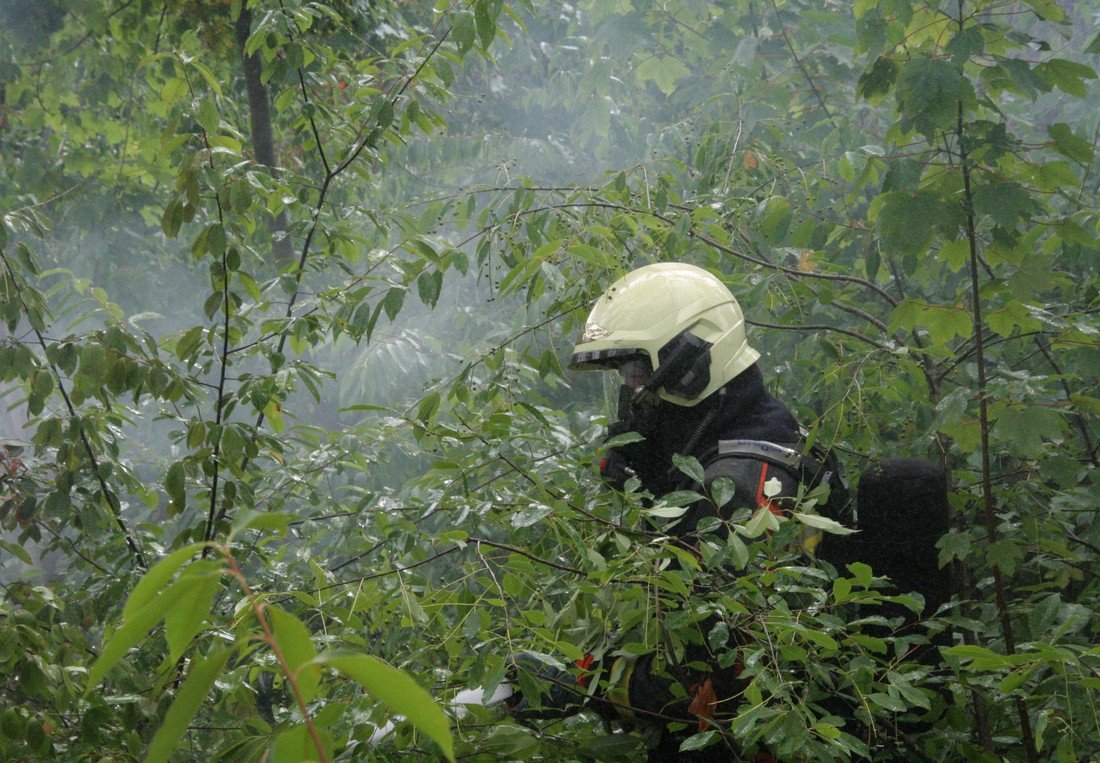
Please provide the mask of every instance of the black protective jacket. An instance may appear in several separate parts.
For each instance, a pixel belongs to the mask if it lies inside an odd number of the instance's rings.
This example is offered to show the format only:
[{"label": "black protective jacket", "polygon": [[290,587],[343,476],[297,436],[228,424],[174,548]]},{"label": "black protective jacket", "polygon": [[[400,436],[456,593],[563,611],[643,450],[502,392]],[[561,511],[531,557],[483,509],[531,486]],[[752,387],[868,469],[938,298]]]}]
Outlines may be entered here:
[{"label": "black protective jacket", "polygon": [[[735,497],[719,510],[725,519],[738,509],[766,505],[761,490],[765,479],[778,478],[783,488],[780,495],[794,495],[798,486],[797,475],[758,459],[715,457],[719,440],[755,440],[799,447],[799,425],[788,408],[764,388],[762,373],[755,364],[695,407],[686,408],[663,401],[653,410],[616,425],[610,434],[637,430],[646,440],[615,449],[602,467],[607,481],[620,484],[632,472],[641,480],[643,487],[657,497],[677,489],[700,489],[689,477],[673,466],[673,455],[678,453],[695,457],[705,466],[707,486],[719,475],[731,478],[736,488]],[[708,675],[682,668],[675,679],[656,672],[653,655],[642,656],[633,667],[629,685],[630,707],[654,718],[662,716],[690,718],[687,700],[674,701],[673,681],[678,679],[686,692],[709,678],[719,700],[729,700],[745,688],[738,679],[739,666],[717,669],[715,659],[703,642],[689,647],[684,661],[716,666]],[[665,731],[659,746],[651,754],[651,760],[731,760],[731,752],[724,744],[688,755],[676,752],[681,739]],[[698,502],[671,531],[688,542],[701,518],[715,510],[710,502]]]}]

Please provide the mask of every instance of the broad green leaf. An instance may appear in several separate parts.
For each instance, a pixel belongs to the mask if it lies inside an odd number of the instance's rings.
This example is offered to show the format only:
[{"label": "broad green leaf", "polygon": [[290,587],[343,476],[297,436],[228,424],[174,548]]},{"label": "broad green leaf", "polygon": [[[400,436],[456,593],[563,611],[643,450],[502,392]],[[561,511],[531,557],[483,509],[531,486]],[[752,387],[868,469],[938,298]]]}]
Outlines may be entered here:
[{"label": "broad green leaf", "polygon": [[85,692],[90,692],[124,656],[134,646],[147,635],[177,601],[179,595],[190,586],[189,581],[177,581],[131,613],[114,632],[107,637],[101,647],[99,655],[89,671]]},{"label": "broad green leaf", "polygon": [[177,693],[147,751],[146,761],[167,761],[175,750],[178,743],[206,698],[215,681],[222,672],[234,650],[230,647],[215,652],[205,657],[192,660],[187,677]]},{"label": "broad green leaf", "polygon": [[404,301],[406,293],[405,289],[401,287],[394,287],[389,289],[382,303],[385,312],[390,321],[394,320],[400,311]]},{"label": "broad green leaf", "polygon": [[1086,81],[1096,79],[1096,72],[1090,67],[1081,63],[1058,58],[1054,58],[1036,65],[1035,70],[1049,80],[1051,84],[1057,87],[1067,94],[1084,99],[1087,94],[1087,88]]},{"label": "broad green leaf", "polygon": [[219,564],[211,560],[199,560],[181,575],[180,582],[186,581],[188,585],[180,590],[173,605],[165,616],[165,634],[169,649],[169,658],[173,663],[180,658],[194,637],[202,628],[211,610],[215,596],[220,588],[221,573]]},{"label": "broad green leaf", "polygon": [[552,513],[551,507],[547,505],[539,503],[532,503],[513,513],[511,519],[511,525],[516,528],[521,528],[531,526],[537,523]]},{"label": "broad green leaf", "polygon": [[417,279],[417,284],[418,294],[422,302],[429,307],[434,307],[438,301],[440,295],[442,284],[442,271],[426,271],[420,274]]},{"label": "broad green leaf", "polygon": [[451,30],[451,36],[459,48],[460,52],[464,53],[470,49],[474,43],[476,31],[475,26],[475,20],[472,14],[466,11],[459,11],[454,14]]},{"label": "broad green leaf", "polygon": [[1012,444],[1015,452],[1025,455],[1037,455],[1042,452],[1045,440],[1058,437],[1065,430],[1065,422],[1062,416],[1053,409],[1040,406],[1022,406],[1002,408],[997,414],[993,430],[1000,441]]},{"label": "broad green leaf", "polygon": [[923,253],[927,250],[938,227],[950,217],[950,210],[935,194],[925,191],[893,191],[883,195],[876,222],[884,246],[889,250],[900,255]]},{"label": "broad green leaf", "polygon": [[740,538],[736,532],[731,532],[727,538],[727,545],[730,551],[731,556],[735,566],[739,570],[744,569],[748,562],[749,556],[748,548]]},{"label": "broad green leaf", "polygon": [[474,7],[475,25],[482,49],[488,49],[494,39],[496,31],[496,21],[492,12],[492,3],[488,0],[476,0]]},{"label": "broad green leaf", "polygon": [[316,741],[304,723],[295,724],[278,735],[272,748],[272,763],[303,763],[323,760],[318,752],[318,742],[328,758],[332,760],[333,750],[333,742],[330,733],[318,723],[318,719],[314,718],[314,732],[317,736]]},{"label": "broad green leaf", "polygon": [[697,750],[701,750],[713,744],[717,738],[718,732],[712,729],[691,735],[680,744],[679,751],[686,752]]},{"label": "broad green leaf", "polygon": [[603,446],[608,449],[612,449],[624,445],[646,440],[642,435],[636,432],[626,432],[611,438]]},{"label": "broad green leaf", "polygon": [[689,509],[685,507],[669,506],[661,506],[645,510],[644,513],[648,516],[663,518],[677,518],[683,516]]},{"label": "broad green leaf", "polygon": [[277,530],[281,536],[286,534],[291,522],[295,519],[293,515],[283,512],[272,512],[257,510],[248,510],[235,517],[230,535],[231,538],[248,529],[265,530]]},{"label": "broad green leaf", "polygon": [[964,77],[958,67],[944,59],[934,59],[917,54],[904,64],[898,78],[896,94],[903,129],[914,128],[926,136],[932,136],[939,130],[952,128],[956,123],[959,103],[970,104],[974,99],[973,85]]},{"label": "broad green leaf", "polygon": [[858,585],[864,588],[868,588],[872,585],[873,573],[871,567],[865,563],[859,562],[854,562],[846,565],[847,568],[852,575]]},{"label": "broad green leaf", "polygon": [[189,93],[187,81],[179,77],[174,77],[167,80],[161,91],[161,97],[164,104],[169,107],[173,106]]},{"label": "broad green leaf", "polygon": [[690,477],[699,485],[703,485],[705,481],[704,471],[698,460],[693,457],[677,453],[672,456],[674,466],[680,471]]},{"label": "broad green leaf", "polygon": [[333,668],[358,683],[371,694],[381,700],[393,713],[401,715],[416,728],[425,734],[438,745],[446,758],[451,761],[455,760],[453,742],[448,720],[442,709],[430,695],[405,672],[369,655],[326,653],[317,658],[315,663]]},{"label": "broad green leaf", "polygon": [[1047,127],[1048,134],[1053,142],[1053,148],[1059,153],[1085,166],[1091,163],[1095,148],[1090,142],[1076,135],[1066,123],[1054,123]]},{"label": "broad green leaf", "polygon": [[989,216],[997,224],[1013,230],[1021,220],[1025,220],[1035,211],[1036,205],[1030,194],[1017,183],[1002,182],[976,185],[973,194],[974,212],[980,216]]},{"label": "broad green leaf", "polygon": [[711,498],[715,506],[720,508],[726,506],[734,497],[736,493],[736,486],[732,479],[722,476],[713,480],[710,488]]},{"label": "broad green leaf", "polygon": [[861,75],[857,87],[857,96],[865,99],[873,105],[877,105],[893,86],[901,69],[895,61],[887,57],[881,57],[876,59],[872,66]]},{"label": "broad green leaf", "polygon": [[800,522],[810,527],[822,530],[831,534],[840,535],[848,535],[857,531],[847,527],[832,519],[820,515],[807,513],[793,512],[791,515]]},{"label": "broad green leaf", "polygon": [[318,656],[309,631],[303,623],[292,615],[276,607],[269,607],[266,611],[270,620],[276,643],[292,674],[291,678],[296,682],[304,702],[309,703],[315,695],[320,680],[320,672],[318,667],[310,662]]},{"label": "broad green leaf", "polygon": [[756,509],[749,521],[744,527],[743,534],[749,538],[756,538],[767,532],[772,532],[779,529],[780,525],[779,519],[767,506],[763,506]]},{"label": "broad green leaf", "polygon": [[1061,6],[1054,0],[1024,0],[1028,5],[1033,8],[1038,16],[1046,21],[1059,22],[1064,19],[1065,13]]},{"label": "broad green leaf", "polygon": [[0,548],[4,549],[18,558],[26,565],[32,565],[33,563],[32,558],[22,546],[2,540],[0,540]]},{"label": "broad green leaf", "polygon": [[167,471],[164,483],[165,491],[171,501],[182,503],[185,499],[185,469],[183,461],[177,461],[172,464]]},{"label": "broad green leaf", "polygon": [[685,64],[675,57],[667,56],[650,55],[634,70],[639,82],[653,81],[663,94],[670,95],[675,91],[677,81],[689,75],[690,71]]},{"label": "broad green leaf", "polygon": [[202,549],[204,543],[193,543],[176,550],[159,561],[143,575],[129,596],[123,609],[122,618],[124,622],[130,618],[154,598],[161,593],[167,583],[178,569]]}]

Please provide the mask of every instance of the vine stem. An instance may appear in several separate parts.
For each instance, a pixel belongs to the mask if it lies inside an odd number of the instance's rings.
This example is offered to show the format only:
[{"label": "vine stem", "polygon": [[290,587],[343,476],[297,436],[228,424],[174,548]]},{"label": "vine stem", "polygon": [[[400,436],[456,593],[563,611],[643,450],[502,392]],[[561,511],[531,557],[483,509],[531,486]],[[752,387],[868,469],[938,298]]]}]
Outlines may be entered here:
[{"label": "vine stem", "polygon": [[[957,107],[957,135],[959,159],[963,182],[965,217],[970,259],[970,282],[973,319],[973,352],[977,368],[981,462],[981,495],[988,547],[997,543],[997,524],[994,507],[989,436],[988,404],[979,275],[979,258],[968,153],[964,133],[964,107],[960,100]],[[1015,655],[1016,647],[1002,572],[998,563],[991,564],[994,582],[995,600],[1007,655]],[[1021,729],[1022,740],[1029,763],[1038,763],[1034,736],[1026,706],[1022,698],[1016,697],[1014,701]],[[959,0],[958,28],[963,29],[964,21],[962,12],[963,0]]]},{"label": "vine stem", "polygon": [[222,547],[220,550],[228,565],[230,574],[236,579],[250,603],[260,625],[264,632],[264,640],[271,648],[289,684],[303,718],[304,723],[317,751],[321,763],[330,763],[330,760],[311,717],[300,689],[295,672],[291,668],[276,639],[265,613],[266,605],[251,589],[243,573],[228,548]]}]

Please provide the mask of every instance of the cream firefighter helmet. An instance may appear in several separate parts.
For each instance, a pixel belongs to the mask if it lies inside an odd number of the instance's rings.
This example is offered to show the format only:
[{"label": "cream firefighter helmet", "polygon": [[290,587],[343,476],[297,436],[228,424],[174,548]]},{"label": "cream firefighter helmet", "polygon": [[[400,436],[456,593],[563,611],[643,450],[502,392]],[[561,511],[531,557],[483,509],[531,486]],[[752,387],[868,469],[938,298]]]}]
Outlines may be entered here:
[{"label": "cream firefighter helmet", "polygon": [[612,370],[636,360],[648,361],[650,376],[645,388],[672,403],[688,407],[696,405],[744,371],[761,356],[747,342],[743,314],[731,292],[716,276],[696,266],[677,263],[657,263],[638,268],[612,284],[596,301],[571,358],[570,368],[581,370]]}]

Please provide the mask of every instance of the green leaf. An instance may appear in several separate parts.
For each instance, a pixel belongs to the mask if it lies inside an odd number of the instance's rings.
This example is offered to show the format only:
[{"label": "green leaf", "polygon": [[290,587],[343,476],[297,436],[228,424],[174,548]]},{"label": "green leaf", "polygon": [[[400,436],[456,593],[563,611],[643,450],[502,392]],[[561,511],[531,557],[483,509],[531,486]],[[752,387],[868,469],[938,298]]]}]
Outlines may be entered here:
[{"label": "green leaf", "polygon": [[645,440],[644,436],[636,432],[626,432],[611,438],[604,443],[604,448],[611,449],[636,442],[640,442]]},{"label": "green leaf", "polygon": [[694,734],[682,742],[679,747],[679,750],[685,752],[703,749],[712,744],[717,737],[718,732],[714,730],[709,730],[703,732]]},{"label": "green leaf", "polygon": [[1092,161],[1095,148],[1090,142],[1076,135],[1066,123],[1054,123],[1047,127],[1048,134],[1053,142],[1054,150],[1072,160],[1084,165],[1089,165]]},{"label": "green leaf", "polygon": [[304,624],[294,616],[276,607],[270,607],[266,610],[270,620],[276,643],[292,674],[304,702],[308,703],[313,699],[319,683],[320,675],[319,667],[311,662],[318,656],[312,641],[310,633]]},{"label": "green leaf", "polygon": [[903,67],[898,79],[896,94],[902,129],[907,131],[913,127],[926,136],[932,136],[939,130],[953,127],[956,122],[959,102],[967,104],[974,102],[973,86],[962,74],[960,68],[944,59],[932,59],[922,55],[917,55],[910,59]]},{"label": "green leaf", "polygon": [[852,575],[858,585],[865,589],[871,586],[873,578],[873,573],[870,566],[861,562],[856,562],[845,565]]},{"label": "green leaf", "polygon": [[183,204],[180,197],[173,197],[171,201],[167,204],[163,213],[161,221],[161,227],[164,234],[167,238],[173,238],[179,233],[183,220]]},{"label": "green leaf", "polygon": [[177,693],[147,751],[146,761],[167,761],[175,750],[177,744],[206,698],[215,681],[222,672],[233,652],[233,648],[224,648],[205,657],[192,660],[187,677]]},{"label": "green leaf", "polygon": [[32,565],[33,563],[31,556],[28,553],[22,546],[2,540],[0,540],[0,547],[6,550],[15,556],[26,565]]},{"label": "green leaf", "polygon": [[186,80],[179,77],[173,77],[166,81],[161,91],[161,99],[164,105],[169,108],[173,106],[189,93],[189,88]]},{"label": "green leaf", "polygon": [[175,602],[165,616],[165,634],[169,649],[169,660],[174,663],[180,658],[194,637],[199,633],[210,613],[214,598],[220,588],[221,569],[218,563],[211,560],[200,560],[190,567],[180,578],[181,583],[186,581],[188,585],[180,590]]},{"label": "green leaf", "polygon": [[984,49],[984,41],[981,29],[974,25],[968,25],[956,33],[944,48],[953,56],[953,63],[957,66],[962,66],[969,58],[981,54]]},{"label": "green leaf", "polygon": [[483,49],[488,49],[494,39],[496,32],[496,21],[492,13],[490,0],[478,0],[475,4],[474,11],[475,22],[477,33]]},{"label": "green leaf", "polygon": [[669,96],[676,88],[676,81],[691,74],[687,66],[676,57],[652,55],[647,58],[637,67],[635,72],[639,82],[653,81],[662,93]]},{"label": "green leaf", "polygon": [[686,506],[697,501],[704,500],[704,496],[695,491],[689,490],[677,490],[664,494],[660,499],[660,503],[672,506]]},{"label": "green leaf", "polygon": [[280,535],[284,535],[294,519],[293,515],[283,512],[276,512],[257,510],[249,510],[240,514],[235,518],[230,535],[232,537],[247,529],[268,530],[273,529],[278,531]]},{"label": "green leaf", "polygon": [[465,11],[460,11],[454,14],[451,30],[451,37],[457,45],[461,53],[464,53],[470,49],[474,43],[476,30],[475,27],[475,21],[473,15]]},{"label": "green leaf", "polygon": [[1015,670],[1009,673],[1000,683],[998,689],[1005,694],[1010,694],[1022,685],[1027,678],[1031,671],[1031,667],[1027,666]]},{"label": "green leaf", "polygon": [[370,655],[358,654],[327,654],[317,657],[316,663],[334,668],[359,684],[370,693],[379,699],[394,713],[403,715],[408,722],[435,742],[448,760],[454,762],[454,747],[448,720],[443,711],[433,698],[406,673]]},{"label": "green leaf", "polygon": [[873,692],[868,695],[868,699],[875,704],[888,710],[896,712],[904,712],[907,708],[904,702],[900,699],[883,692]]},{"label": "green leaf", "polygon": [[768,507],[764,506],[756,509],[749,522],[745,525],[743,533],[747,538],[755,538],[760,536],[766,532],[778,530],[780,525],[778,518]]},{"label": "green leaf", "polygon": [[1036,205],[1030,194],[1018,184],[1007,182],[995,182],[987,184],[979,184],[974,188],[973,197],[974,210],[977,215],[991,217],[995,223],[1009,229],[1014,229],[1019,221],[1027,219],[1036,210]]},{"label": "green leaf", "polygon": [[442,272],[438,271],[429,272],[425,271],[418,276],[417,281],[418,294],[422,302],[429,307],[434,307],[438,301],[440,295],[442,284]]},{"label": "green leaf", "polygon": [[972,669],[981,670],[996,670],[1010,665],[1009,659],[1005,656],[997,653],[987,648],[974,645],[958,645],[942,650],[944,654],[960,660],[970,660]]},{"label": "green leaf", "polygon": [[660,506],[643,511],[648,516],[663,518],[677,518],[682,516],[687,513],[688,508],[680,506]]},{"label": "green leaf", "polygon": [[1056,438],[1065,430],[1065,422],[1061,415],[1052,409],[1039,406],[1021,406],[1001,409],[997,414],[993,430],[999,441],[1010,444],[1014,452],[1020,455],[1038,455],[1043,451],[1045,439]]},{"label": "green leaf", "polygon": [[145,604],[131,613],[114,632],[107,637],[101,647],[99,656],[89,670],[85,693],[90,692],[125,655],[134,646],[163,618],[171,607],[176,603],[177,597],[189,584],[185,581],[177,581]]},{"label": "green leaf", "polygon": [[204,543],[194,543],[183,547],[163,558],[144,574],[129,596],[123,610],[122,617],[124,622],[129,619],[156,597],[162,590],[177,570],[203,548]]},{"label": "green leaf", "polygon": [[[303,763],[307,761],[321,761],[317,748],[317,744],[304,722],[292,726],[278,735],[272,748],[272,763]],[[333,747],[331,735],[327,730],[319,726],[315,719],[314,730],[325,753],[331,761]]]},{"label": "green leaf", "polygon": [[727,546],[729,550],[736,569],[741,570],[746,566],[749,558],[748,548],[740,538],[736,532],[731,532],[727,539]]},{"label": "green leaf", "polygon": [[790,218],[789,203],[785,197],[777,196],[768,199],[759,206],[761,229],[767,241],[773,244],[779,243],[785,233]]},{"label": "green leaf", "polygon": [[736,486],[732,479],[728,477],[721,476],[714,479],[710,487],[711,498],[715,506],[720,508],[726,506],[734,497],[736,493]]},{"label": "green leaf", "polygon": [[166,493],[171,500],[182,504],[185,499],[185,469],[183,461],[177,461],[170,466],[165,477],[164,485]]},{"label": "green leaf", "polygon": [[696,484],[703,485],[705,481],[705,475],[702,467],[698,460],[693,457],[677,453],[672,455],[672,460],[675,467],[684,474],[692,478]]},{"label": "green leaf", "polygon": [[794,512],[790,515],[807,526],[837,535],[848,535],[857,531],[847,527],[832,519],[815,514]]},{"label": "green leaf", "polygon": [[857,96],[863,98],[873,105],[877,105],[893,86],[897,78],[900,68],[896,62],[886,57],[877,58],[872,66],[861,75],[857,87]]},{"label": "green leaf", "polygon": [[551,507],[540,503],[532,503],[512,514],[511,521],[511,525],[516,528],[528,527],[537,523],[552,513]]},{"label": "green leaf", "polygon": [[957,336],[969,336],[973,329],[973,318],[966,309],[921,303],[911,300],[903,300],[891,313],[889,324],[891,330],[906,329],[911,330],[926,328],[933,343],[941,346],[945,345]]},{"label": "green leaf", "polygon": [[900,255],[921,254],[927,250],[938,227],[951,217],[949,209],[934,193],[926,191],[892,191],[883,195],[876,222],[883,245],[892,252]]},{"label": "green leaf", "polygon": [[1052,84],[1066,93],[1082,99],[1086,97],[1087,93],[1086,81],[1096,79],[1096,72],[1090,67],[1084,64],[1064,59],[1055,58],[1035,66],[1036,72],[1047,78]]},{"label": "green leaf", "polygon": [[394,287],[389,289],[382,303],[387,316],[392,322],[400,311],[404,301],[406,290],[401,287]]},{"label": "green leaf", "polygon": [[1025,0],[1026,3],[1033,8],[1035,12],[1041,19],[1052,22],[1059,22],[1064,20],[1065,14],[1061,6],[1054,0]]}]

